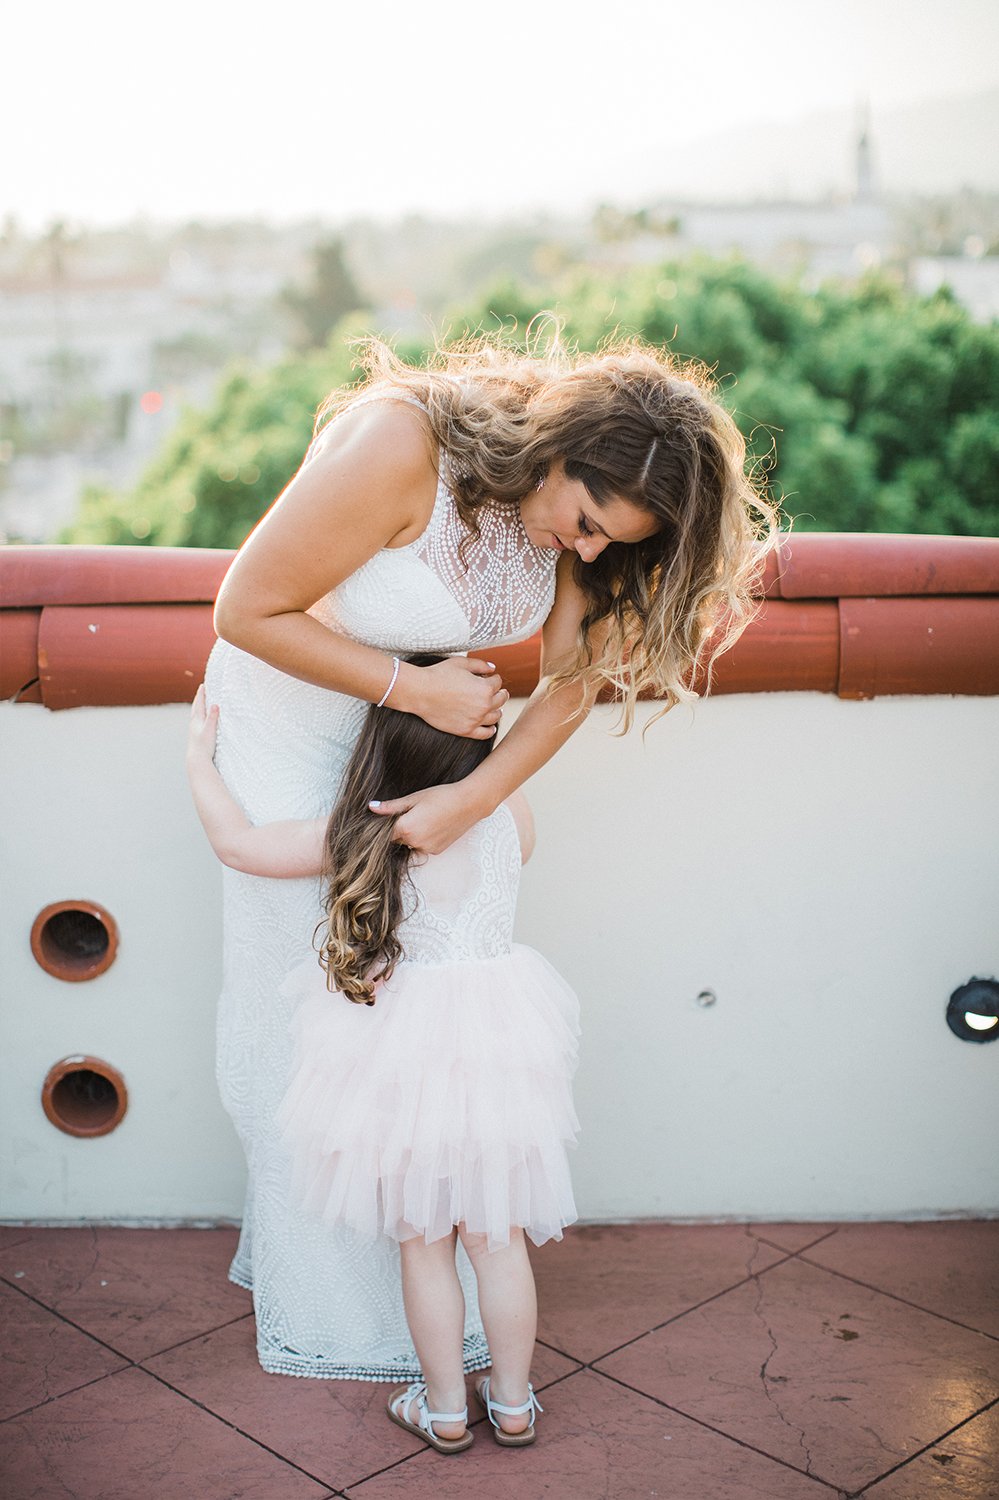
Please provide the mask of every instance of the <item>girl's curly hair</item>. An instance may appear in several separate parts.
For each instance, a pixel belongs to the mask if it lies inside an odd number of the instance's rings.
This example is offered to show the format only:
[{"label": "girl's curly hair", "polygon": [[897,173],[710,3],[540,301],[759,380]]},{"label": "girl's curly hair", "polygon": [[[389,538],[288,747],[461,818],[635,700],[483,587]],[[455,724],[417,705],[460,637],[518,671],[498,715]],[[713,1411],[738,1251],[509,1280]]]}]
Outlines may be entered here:
[{"label": "girl's curly hair", "polygon": [[[413,851],[392,838],[396,819],[370,811],[368,803],[375,798],[391,800],[424,788],[457,781],[468,775],[492,748],[493,739],[474,739],[444,733],[413,715],[374,706],[368,712],[345,773],[341,791],[327,825],[322,876],[326,919],[316,927],[320,958],[329,986],[356,1003],[374,1004],[374,981],[390,977],[403,952],[396,932],[405,915],[404,891]],[[423,653],[409,658],[417,666],[430,666],[444,658]]]}]

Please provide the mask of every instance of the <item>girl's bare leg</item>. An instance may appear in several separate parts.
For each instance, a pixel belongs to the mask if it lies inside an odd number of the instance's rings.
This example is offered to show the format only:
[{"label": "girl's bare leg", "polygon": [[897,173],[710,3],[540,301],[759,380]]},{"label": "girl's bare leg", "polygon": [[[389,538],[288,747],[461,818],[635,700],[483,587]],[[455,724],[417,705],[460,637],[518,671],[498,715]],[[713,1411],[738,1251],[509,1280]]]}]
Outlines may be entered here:
[{"label": "girl's bare leg", "polygon": [[[464,1299],[455,1264],[456,1237],[454,1232],[428,1245],[420,1235],[400,1243],[403,1298],[408,1325],[423,1372],[430,1411],[459,1412],[467,1405],[463,1371]],[[459,1439],[465,1432],[464,1424],[434,1423],[434,1431],[444,1439]]]},{"label": "girl's bare leg", "polygon": [[[491,1354],[490,1396],[503,1405],[520,1405],[527,1401],[529,1377],[536,1335],[537,1311],[535,1284],[523,1232],[520,1228],[511,1227],[509,1246],[489,1252],[485,1235],[471,1234],[463,1224],[458,1230],[477,1277],[480,1310]],[[530,1414],[517,1417],[498,1417],[503,1430],[512,1434],[524,1431],[531,1424]]]}]

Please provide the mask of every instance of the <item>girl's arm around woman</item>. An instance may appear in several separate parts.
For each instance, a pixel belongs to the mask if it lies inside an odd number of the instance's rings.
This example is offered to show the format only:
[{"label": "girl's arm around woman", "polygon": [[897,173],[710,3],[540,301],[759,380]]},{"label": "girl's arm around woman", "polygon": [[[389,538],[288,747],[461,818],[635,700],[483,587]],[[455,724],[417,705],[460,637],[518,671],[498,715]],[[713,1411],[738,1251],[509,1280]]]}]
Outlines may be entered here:
[{"label": "girl's arm around woman", "polygon": [[318,875],[322,867],[326,820],[290,820],[253,826],[227,789],[213,763],[218,723],[218,707],[206,709],[204,685],[200,686],[192,706],[186,760],[188,777],[195,806],[212,848],[222,863],[244,873],[273,878],[292,878]]}]

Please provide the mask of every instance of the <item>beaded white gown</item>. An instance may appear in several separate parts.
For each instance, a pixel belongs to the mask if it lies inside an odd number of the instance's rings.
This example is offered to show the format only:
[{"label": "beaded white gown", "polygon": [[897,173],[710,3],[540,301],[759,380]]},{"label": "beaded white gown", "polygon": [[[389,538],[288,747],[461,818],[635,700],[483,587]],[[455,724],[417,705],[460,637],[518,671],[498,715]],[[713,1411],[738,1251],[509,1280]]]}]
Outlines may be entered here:
[{"label": "beaded white gown", "polygon": [[[259,1360],[268,1372],[329,1378],[403,1380],[420,1372],[401,1304],[397,1244],[386,1237],[371,1243],[346,1227],[332,1228],[295,1207],[289,1196],[290,1164],[273,1119],[292,1072],[291,999],[280,992],[289,972],[308,958],[321,909],[318,880],[272,880],[224,870],[224,961],[217,1033],[217,1078],[222,1100],[241,1138],[248,1164],[248,1186],[240,1239],[229,1277],[253,1291]],[[554,598],[556,553],[530,544],[515,506],[485,506],[479,535],[458,552],[466,531],[442,476],[428,527],[416,542],[381,551],[309,611],[330,628],[392,654],[465,652],[528,638],[545,620]],[[221,707],[216,765],[252,823],[327,816],[368,705],[356,699],[294,679],[221,640],[212,651],[206,673],[206,700]],[[489,1359],[468,1263],[461,1266],[466,1299],[465,1368],[482,1368]]]}]

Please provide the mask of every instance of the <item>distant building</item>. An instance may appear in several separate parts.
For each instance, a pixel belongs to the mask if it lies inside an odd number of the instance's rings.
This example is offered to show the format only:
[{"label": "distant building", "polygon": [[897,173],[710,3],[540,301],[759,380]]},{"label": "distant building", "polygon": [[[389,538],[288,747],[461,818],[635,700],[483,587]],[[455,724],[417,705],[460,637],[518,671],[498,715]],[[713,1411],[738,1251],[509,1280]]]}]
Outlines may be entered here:
[{"label": "distant building", "polygon": [[772,200],[746,203],[658,202],[645,217],[663,227],[657,232],[640,233],[615,247],[612,258],[626,262],[649,261],[701,251],[715,256],[737,252],[773,270],[801,272],[816,280],[831,276],[854,276],[888,259],[896,248],[891,214],[876,179],[869,112],[864,105],[854,144],[854,189],[851,196],[810,202]]},{"label": "distant building", "polygon": [[870,113],[869,104],[866,100],[861,107],[859,127],[855,155],[855,202],[860,203],[871,203],[877,201],[880,195],[876,184],[870,128]]},{"label": "distant building", "polygon": [[999,257],[937,256],[916,258],[909,265],[909,285],[920,295],[928,296],[946,286],[977,322],[986,323],[999,318]]},{"label": "distant building", "polygon": [[273,310],[277,293],[299,267],[306,235],[300,227],[281,233],[251,226],[241,235],[211,228],[165,231],[159,241],[141,230],[99,233],[74,242],[57,226],[30,251],[7,235],[0,250],[0,533],[30,541],[47,540],[72,518],[85,480],[127,488],[176,422],[183,405],[207,402],[225,364],[236,354],[262,360],[277,358],[284,346]]}]

